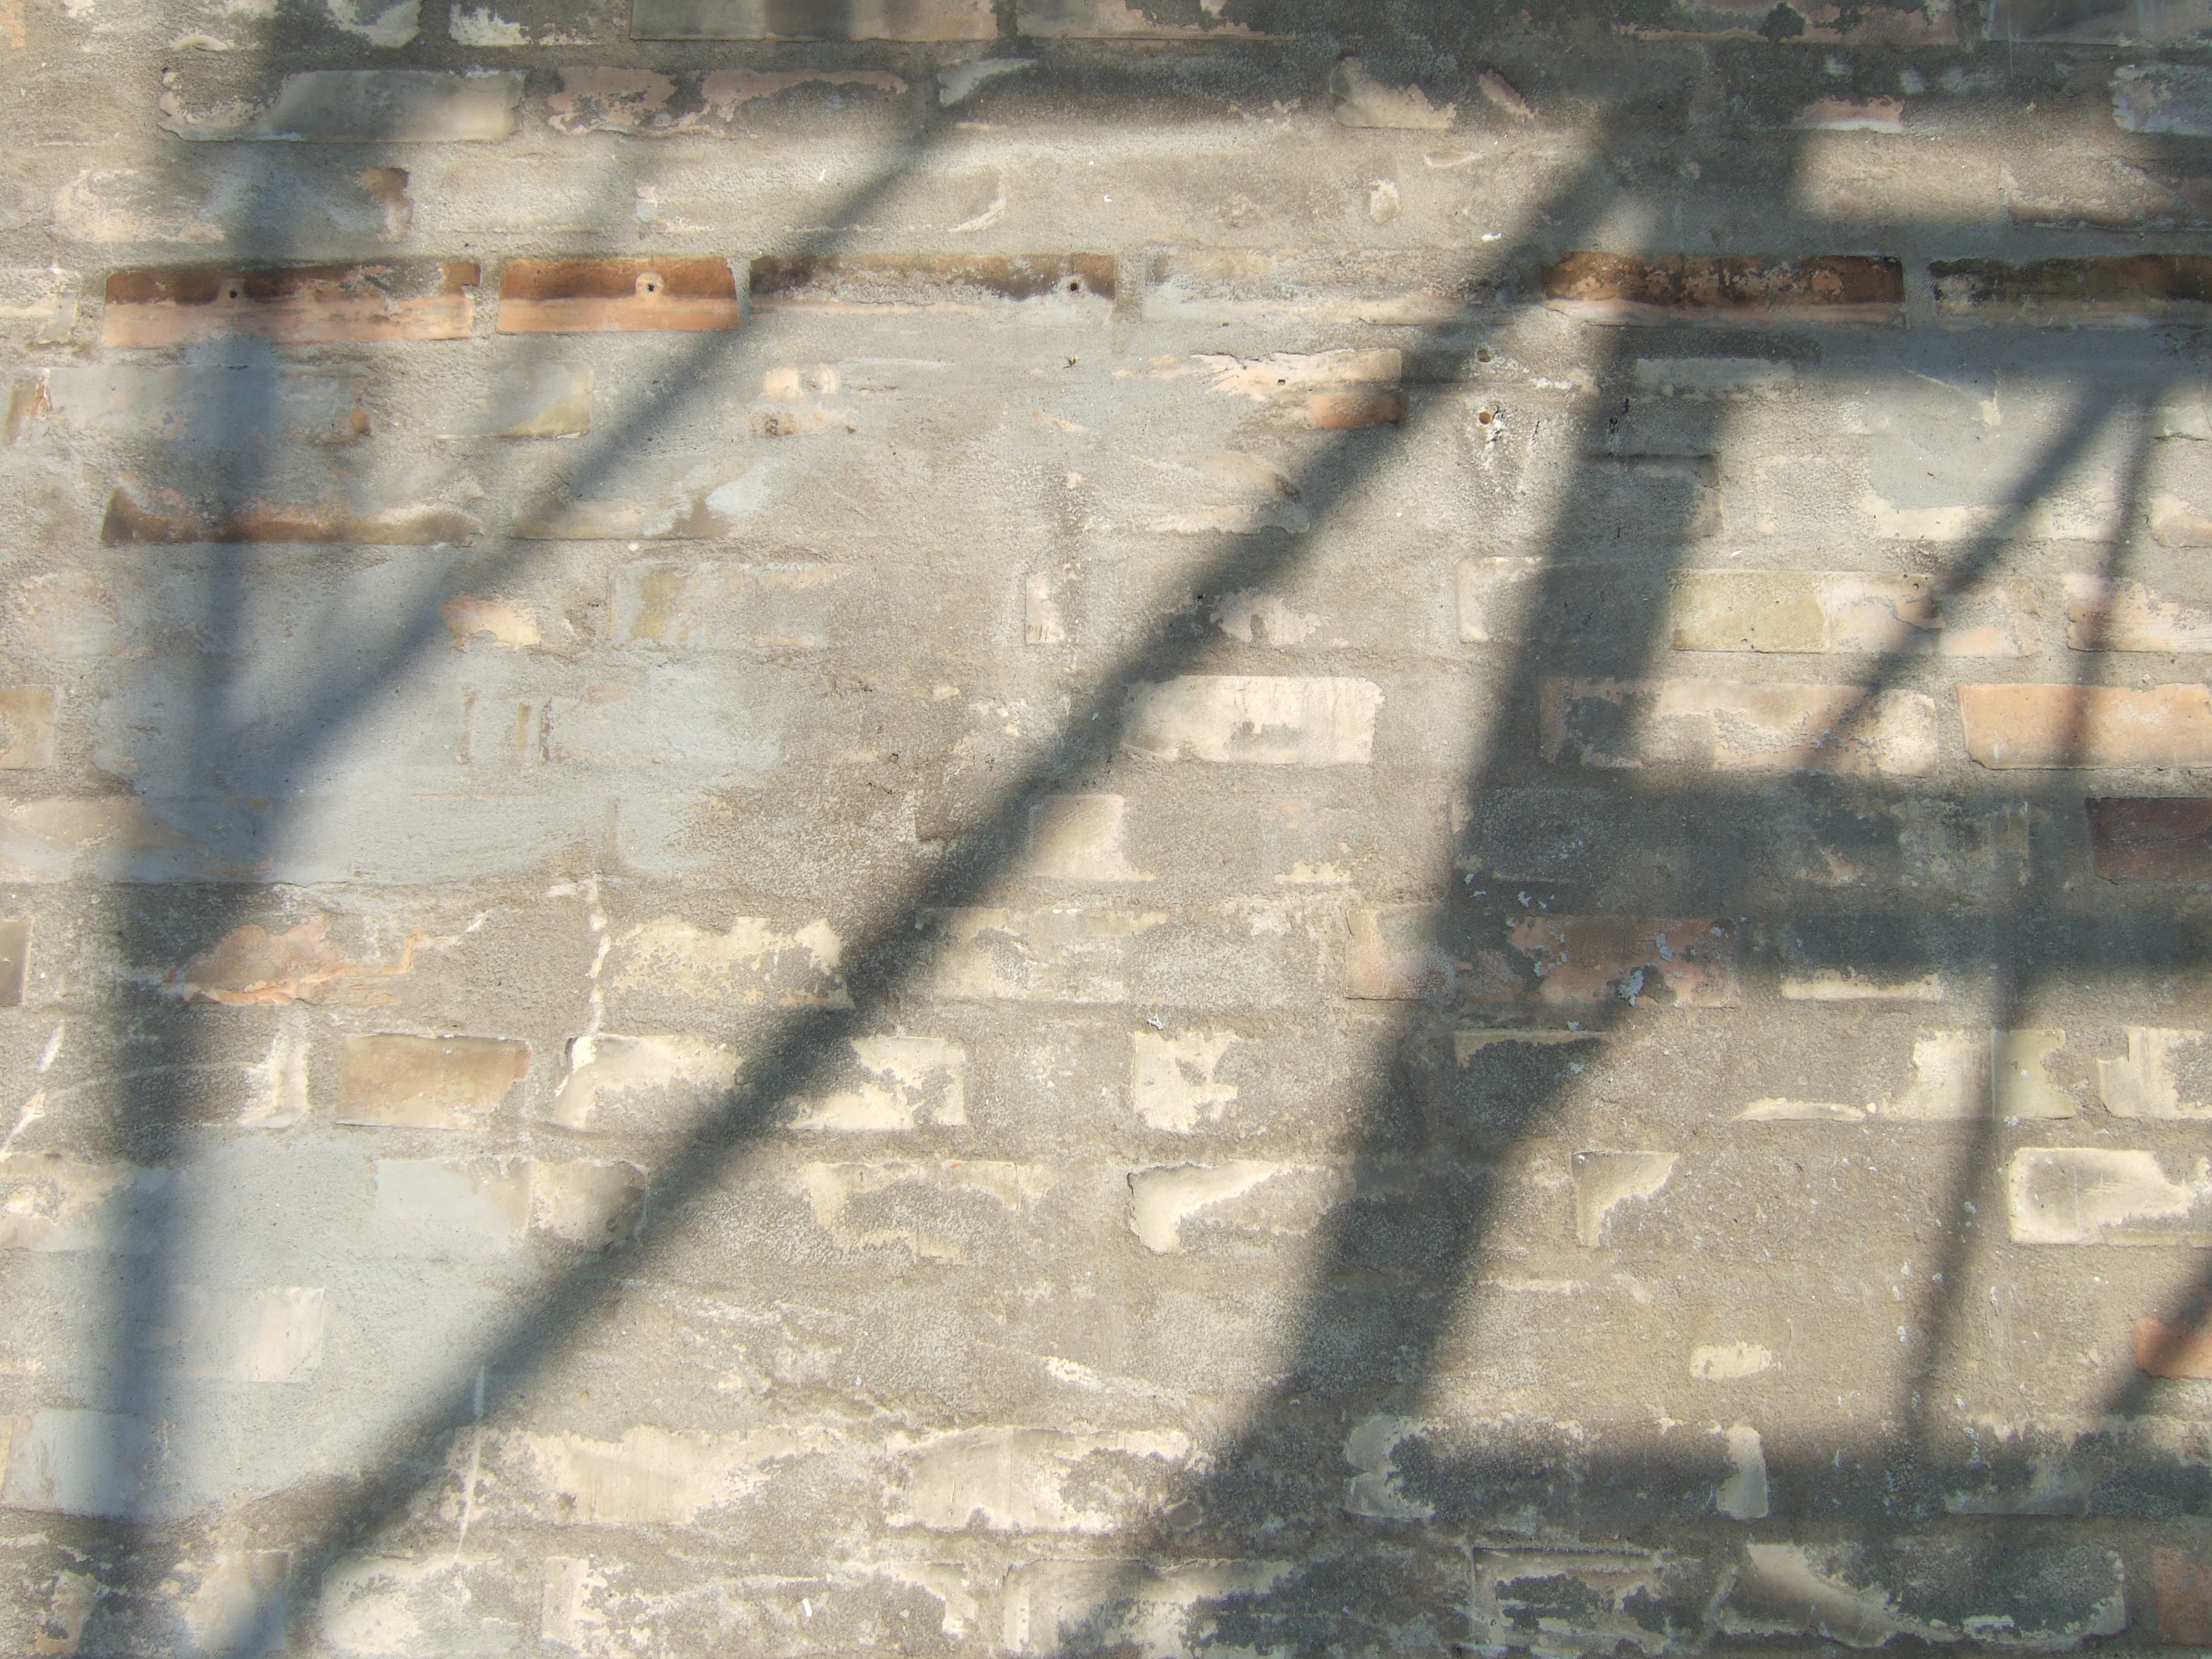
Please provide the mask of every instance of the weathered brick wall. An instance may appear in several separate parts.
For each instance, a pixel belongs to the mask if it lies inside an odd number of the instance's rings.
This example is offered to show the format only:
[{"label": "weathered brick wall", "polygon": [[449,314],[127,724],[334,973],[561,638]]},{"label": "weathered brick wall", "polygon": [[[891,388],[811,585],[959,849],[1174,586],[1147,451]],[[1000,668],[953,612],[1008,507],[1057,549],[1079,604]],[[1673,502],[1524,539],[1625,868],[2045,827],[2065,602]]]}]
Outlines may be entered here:
[{"label": "weathered brick wall", "polygon": [[1545,1655],[2212,1646],[2212,6],[2204,0],[1587,0],[1572,6],[1176,0],[0,0],[0,1651],[33,1656]]}]

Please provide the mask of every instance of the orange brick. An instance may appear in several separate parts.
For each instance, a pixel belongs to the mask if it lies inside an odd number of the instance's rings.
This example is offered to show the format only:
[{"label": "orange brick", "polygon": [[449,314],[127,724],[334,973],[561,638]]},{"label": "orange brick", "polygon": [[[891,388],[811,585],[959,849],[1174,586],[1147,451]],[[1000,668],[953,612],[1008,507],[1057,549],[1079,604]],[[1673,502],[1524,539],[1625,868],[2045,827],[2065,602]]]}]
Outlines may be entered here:
[{"label": "orange brick", "polygon": [[1889,324],[1902,321],[1905,289],[1901,263],[1893,258],[1859,256],[1765,257],[1642,256],[1585,251],[1571,253],[1544,273],[1543,286],[1547,306],[1589,321],[1607,323],[1672,323],[1697,320],[1759,320]]},{"label": "orange brick", "polygon": [[1995,769],[2145,766],[2182,767],[2212,764],[2212,687],[2199,684],[2167,684],[2142,690],[2060,684],[1968,684],[1957,689],[1968,753],[1979,764]]},{"label": "orange brick", "polygon": [[470,335],[473,315],[472,291],[481,276],[475,263],[428,264],[245,269],[139,270],[114,272],[107,281],[101,343],[110,347],[166,347],[226,337],[252,337],[291,343],[458,339]]},{"label": "orange brick", "polygon": [[1973,322],[2130,323],[2160,320],[2202,322],[2212,317],[2212,257],[2145,254],[2035,260],[2023,264],[1987,259],[1942,260],[1930,265],[1941,316]]},{"label": "orange brick", "polygon": [[704,255],[662,258],[509,261],[501,268],[498,331],[506,334],[653,331],[712,331],[735,329],[742,319],[742,306],[732,270],[726,260]]},{"label": "orange brick", "polygon": [[480,1127],[497,1110],[511,1088],[528,1073],[531,1050],[526,1042],[498,1039],[349,1034],[343,1039],[337,1121],[343,1123],[430,1128],[472,1128]]}]

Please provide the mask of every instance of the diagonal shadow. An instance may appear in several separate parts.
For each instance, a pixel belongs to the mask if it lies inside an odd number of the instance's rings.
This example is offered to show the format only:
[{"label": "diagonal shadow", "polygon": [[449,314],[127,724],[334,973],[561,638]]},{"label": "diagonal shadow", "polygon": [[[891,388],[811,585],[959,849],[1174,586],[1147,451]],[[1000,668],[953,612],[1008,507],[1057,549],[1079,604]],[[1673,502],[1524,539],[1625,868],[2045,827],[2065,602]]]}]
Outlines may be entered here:
[{"label": "diagonal shadow", "polygon": [[[1413,1179],[1419,1195],[1361,1198],[1328,1225],[1320,1287],[1293,1342],[1292,1380],[1268,1397],[1257,1425],[1196,1494],[1208,1537],[1228,1537],[1231,1519],[1255,1514],[1259,1494],[1280,1492],[1285,1469],[1333,1485],[1340,1423],[1311,1407],[1307,1391],[1413,1407],[1437,1368],[1458,1284],[1480,1248],[1492,1192],[1484,1170],[1534,1128],[1566,1084],[1571,1045],[1537,1055],[1522,1075],[1472,1103],[1460,1079],[1429,1060],[1455,1013],[1443,1001],[1394,1007],[1384,1023],[1395,1060],[1390,1089],[1367,1111],[1353,1161],[1362,1186]],[[1195,658],[1196,644],[1159,639],[1125,655],[1071,714],[1063,738],[1007,787],[983,821],[934,872],[911,886],[853,951],[853,1008],[811,1011],[791,1018],[736,1092],[656,1178],[657,1214],[630,1252],[574,1270],[447,1379],[435,1407],[393,1434],[387,1462],[362,1497],[325,1504],[295,1558],[295,1583],[312,1588],[342,1554],[396,1514],[427,1480],[443,1474],[453,1435],[478,1417],[480,1378],[502,1395],[569,1348],[625,1280],[645,1267],[688,1203],[726,1180],[784,1105],[820,1085],[829,1058],[870,1025],[931,961],[937,945],[914,921],[975,901],[1017,852],[1027,800],[1114,752],[1127,686],[1172,676]],[[291,747],[309,754],[340,725],[334,714],[430,644],[441,625],[428,615],[379,668],[320,701],[315,719],[298,721]],[[1258,544],[1227,543],[1202,579],[1209,587],[1264,586],[1308,556],[1304,547],[1279,538]],[[1320,530],[1363,471],[1340,450],[1301,480]],[[1500,700],[1506,721],[1531,726],[1542,678],[1560,665],[1523,653]],[[1686,526],[1656,520],[1623,570],[1645,577],[1668,568]],[[1594,221],[1595,182],[1585,173],[1546,209],[1577,228]],[[1629,672],[1657,648],[1650,637],[1610,641],[1598,671]],[[1564,536],[1556,529],[1544,576],[1547,597],[1572,603]],[[1463,908],[1429,938],[1437,950],[1451,955],[1474,920]],[[1488,755],[1469,768],[1475,800],[1506,776]],[[1438,339],[1431,349],[1456,373],[1469,354],[1462,344]],[[242,564],[229,564],[215,592],[242,594]],[[1624,1002],[1592,1018],[1601,1030],[1634,1018]],[[2057,477],[2073,450],[2062,444],[2037,474]],[[673,398],[644,424],[665,427],[682,411]],[[212,924],[235,912],[243,894],[210,908]],[[1187,1550],[1193,1538],[1161,1531],[1158,1546]],[[213,677],[203,694],[218,709],[226,690]],[[1374,1274],[1395,1282],[1385,1297],[1367,1295]],[[1885,662],[1869,678],[1869,691],[1899,670]],[[1977,550],[1985,567],[2001,550]]]}]

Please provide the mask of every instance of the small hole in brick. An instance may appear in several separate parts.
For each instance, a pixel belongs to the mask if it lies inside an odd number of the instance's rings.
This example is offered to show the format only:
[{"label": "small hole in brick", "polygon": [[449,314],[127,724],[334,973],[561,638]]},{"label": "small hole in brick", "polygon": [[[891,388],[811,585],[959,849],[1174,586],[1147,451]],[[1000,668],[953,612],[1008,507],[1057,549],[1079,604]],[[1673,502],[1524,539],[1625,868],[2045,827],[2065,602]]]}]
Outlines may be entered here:
[{"label": "small hole in brick", "polygon": [[1492,423],[1493,417],[1492,412],[1487,410],[1480,410],[1477,417],[1480,423],[1486,425]]},{"label": "small hole in brick", "polygon": [[1081,291],[1081,284],[1079,279],[1070,279],[1066,285],[1066,291],[1070,293],[1078,293]]},{"label": "small hole in brick", "polygon": [[1487,347],[1479,348],[1476,355],[1478,361],[1486,362],[1492,361],[1492,354]]},{"label": "small hole in brick", "polygon": [[233,301],[240,299],[242,295],[242,289],[237,285],[228,285],[224,289],[222,296],[225,300]]},{"label": "small hole in brick", "polygon": [[639,275],[636,283],[636,292],[642,295],[656,295],[661,291],[663,279],[656,273],[648,272]]}]

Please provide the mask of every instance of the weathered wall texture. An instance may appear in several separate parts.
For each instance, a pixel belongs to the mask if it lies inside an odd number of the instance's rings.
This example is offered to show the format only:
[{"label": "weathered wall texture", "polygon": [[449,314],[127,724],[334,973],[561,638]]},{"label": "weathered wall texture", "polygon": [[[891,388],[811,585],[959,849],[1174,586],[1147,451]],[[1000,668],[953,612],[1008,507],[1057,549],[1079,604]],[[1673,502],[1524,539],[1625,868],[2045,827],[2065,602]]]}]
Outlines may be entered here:
[{"label": "weathered wall texture", "polygon": [[0,0],[0,1652],[45,1656],[1566,1655],[2212,1646],[2212,6],[2203,0],[1588,0],[1577,6],[1203,0]]}]

